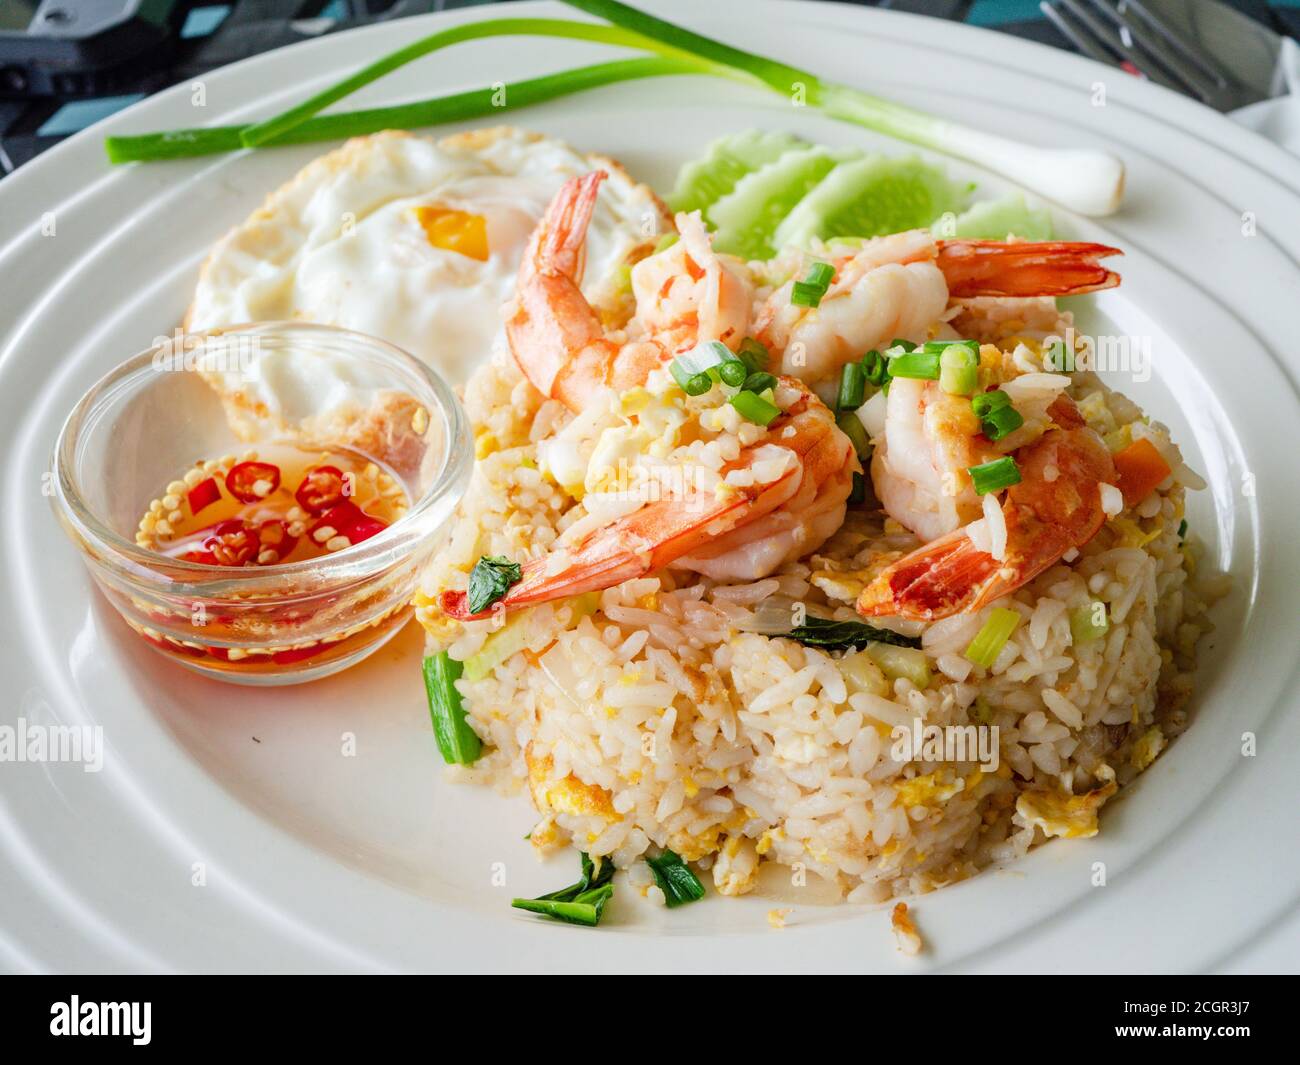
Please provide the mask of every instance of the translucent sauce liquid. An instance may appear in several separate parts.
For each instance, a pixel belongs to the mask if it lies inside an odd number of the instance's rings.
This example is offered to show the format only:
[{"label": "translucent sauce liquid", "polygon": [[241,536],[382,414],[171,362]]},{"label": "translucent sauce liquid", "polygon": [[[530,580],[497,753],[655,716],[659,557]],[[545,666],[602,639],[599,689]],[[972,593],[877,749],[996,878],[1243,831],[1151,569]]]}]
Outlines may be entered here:
[{"label": "translucent sauce liquid", "polygon": [[[410,499],[399,478],[364,454],[345,449],[315,450],[277,443],[240,455],[202,461],[183,471],[148,506],[135,534],[138,545],[166,556],[223,568],[257,567],[307,561],[332,554],[376,536],[406,513]],[[387,636],[407,620],[410,605],[403,602],[315,639],[305,639],[298,610],[281,611],[271,604],[254,619],[207,614],[198,607],[179,632],[176,617],[156,615],[157,628],[131,623],[146,640],[175,657],[208,659],[208,668],[241,672],[277,671],[294,662],[332,660]],[[211,579],[222,580],[221,569],[213,569]]]},{"label": "translucent sauce liquid", "polygon": [[228,458],[193,467],[201,476],[188,471],[153,502],[140,527],[152,549],[171,557],[220,566],[275,565],[321,557],[369,539],[401,517],[408,507],[408,496],[398,480],[364,455],[342,449],[311,451],[288,445],[264,446],[231,464]]}]

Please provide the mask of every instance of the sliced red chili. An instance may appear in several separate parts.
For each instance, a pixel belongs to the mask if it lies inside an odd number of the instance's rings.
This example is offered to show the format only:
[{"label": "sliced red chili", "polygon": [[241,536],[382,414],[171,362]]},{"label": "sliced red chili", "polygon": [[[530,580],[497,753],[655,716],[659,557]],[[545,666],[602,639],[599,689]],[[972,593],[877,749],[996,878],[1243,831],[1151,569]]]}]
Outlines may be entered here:
[{"label": "sliced red chili", "polygon": [[273,662],[277,664],[287,664],[307,659],[326,651],[338,641],[328,642],[321,642],[310,647],[293,649],[274,653],[271,657]]},{"label": "sliced red chili", "polygon": [[366,513],[350,500],[344,500],[323,514],[312,527],[311,532],[327,526],[334,530],[334,535],[344,535],[353,546],[372,537],[387,527],[386,523]]},{"label": "sliced red chili", "polygon": [[209,550],[191,550],[185,552],[177,557],[185,561],[210,565],[220,565],[215,555]]},{"label": "sliced red chili", "polygon": [[[232,467],[226,475],[226,487],[236,499],[246,503],[257,502],[274,492],[279,486],[281,478],[280,468],[267,462],[240,462]],[[264,491],[257,491],[258,484],[269,485]]]},{"label": "sliced red chili", "polygon": [[310,514],[318,515],[341,502],[346,494],[346,480],[342,471],[332,466],[320,466],[309,470],[295,493],[295,497],[300,506]]},{"label": "sliced red chili", "polygon": [[238,520],[229,520],[217,524],[213,529],[213,534],[203,541],[203,545],[216,558],[216,564],[224,566],[241,566],[255,560],[260,549],[260,545],[255,526]]},{"label": "sliced red chili", "polygon": [[220,489],[215,478],[210,477],[198,483],[188,491],[187,498],[191,513],[196,515],[207,506],[220,500],[221,496]]}]

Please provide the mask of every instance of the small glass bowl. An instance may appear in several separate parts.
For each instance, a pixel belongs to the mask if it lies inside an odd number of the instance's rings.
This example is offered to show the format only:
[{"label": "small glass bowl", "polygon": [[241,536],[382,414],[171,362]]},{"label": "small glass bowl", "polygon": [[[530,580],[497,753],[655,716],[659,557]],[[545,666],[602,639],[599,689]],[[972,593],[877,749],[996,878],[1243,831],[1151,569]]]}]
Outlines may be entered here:
[{"label": "small glass bowl", "polygon": [[[272,321],[168,340],[130,359],[95,384],[71,412],[56,443],[54,507],[59,520],[82,552],[95,581],[127,624],[162,654],[194,671],[238,684],[276,685],[309,681],[345,669],[377,650],[408,621],[419,572],[434,551],[470,476],[473,450],[467,419],[453,392],[438,374],[410,355],[379,339],[327,326]],[[338,417],[338,399],[361,388],[368,405],[389,399],[405,420],[385,440],[390,452],[380,459],[405,490],[411,504],[405,514],[370,539],[320,558],[265,566],[221,567],[169,557],[136,544],[137,527],[151,500],[186,467],[215,456],[310,437],[314,446],[348,446],[328,437],[328,426],[346,427],[348,419]],[[235,415],[241,426],[237,437],[219,394],[195,366],[255,372],[262,358],[272,379],[289,352],[299,370],[317,365],[335,386],[292,390],[292,401],[270,417]],[[310,410],[312,402],[333,403],[330,410]]]}]

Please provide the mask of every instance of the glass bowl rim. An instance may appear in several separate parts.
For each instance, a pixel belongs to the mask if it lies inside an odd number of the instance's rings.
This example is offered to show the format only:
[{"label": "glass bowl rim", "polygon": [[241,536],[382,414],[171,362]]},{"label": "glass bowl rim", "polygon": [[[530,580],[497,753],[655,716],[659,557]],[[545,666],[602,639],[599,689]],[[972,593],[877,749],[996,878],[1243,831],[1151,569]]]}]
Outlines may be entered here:
[{"label": "glass bowl rim", "polygon": [[141,547],[109,527],[83,499],[75,472],[76,446],[89,415],[116,397],[118,387],[147,367],[155,373],[154,358],[178,338],[173,337],[156,344],[114,366],[87,389],[67,415],[54,446],[54,503],[82,539],[94,549],[92,562],[116,571],[130,584],[155,586],[160,591],[210,598],[258,590],[260,585],[272,586],[277,598],[294,598],[294,593],[285,591],[286,578],[307,574],[344,581],[365,579],[401,561],[429,534],[431,517],[448,496],[455,492],[454,507],[468,482],[472,466],[473,446],[468,417],[453,389],[437,371],[403,349],[381,338],[331,325],[290,321],[265,321],[184,333],[183,341],[252,334],[288,339],[298,333],[367,348],[414,375],[429,395],[416,398],[442,420],[445,443],[441,464],[428,488],[401,518],[373,537],[331,555],[268,566],[224,567],[171,558]]}]

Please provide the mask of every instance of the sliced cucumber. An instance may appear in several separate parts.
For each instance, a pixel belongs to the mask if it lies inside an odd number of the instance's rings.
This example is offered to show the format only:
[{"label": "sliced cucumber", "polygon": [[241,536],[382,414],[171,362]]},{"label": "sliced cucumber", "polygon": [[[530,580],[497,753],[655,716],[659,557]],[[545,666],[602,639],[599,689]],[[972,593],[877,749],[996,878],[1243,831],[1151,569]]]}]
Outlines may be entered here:
[{"label": "sliced cucumber", "polygon": [[741,179],[730,193],[707,210],[706,217],[716,230],[714,245],[718,250],[752,259],[768,259],[775,253],[774,235],[792,210],[830,174],[859,154],[852,151],[833,151],[820,146],[785,153],[775,161]]},{"label": "sliced cucumber", "polygon": [[840,165],[792,209],[773,235],[776,247],[805,246],[812,238],[871,237],[928,226],[947,211],[959,212],[966,206],[972,186],[951,181],[941,169],[914,157],[892,158],[874,154]]},{"label": "sliced cucumber", "polygon": [[738,181],[746,175],[779,158],[787,152],[803,146],[804,142],[789,134],[756,130],[726,136],[711,143],[702,158],[686,164],[679,173],[674,190],[668,201],[675,211],[689,211],[706,208],[732,191]]},{"label": "sliced cucumber", "polygon": [[997,200],[977,202],[968,210],[957,216],[951,233],[945,232],[941,223],[935,223],[936,236],[969,239],[1005,240],[1009,235],[1032,241],[1050,240],[1053,235],[1050,211],[1029,206],[1022,195],[1017,193]]}]

